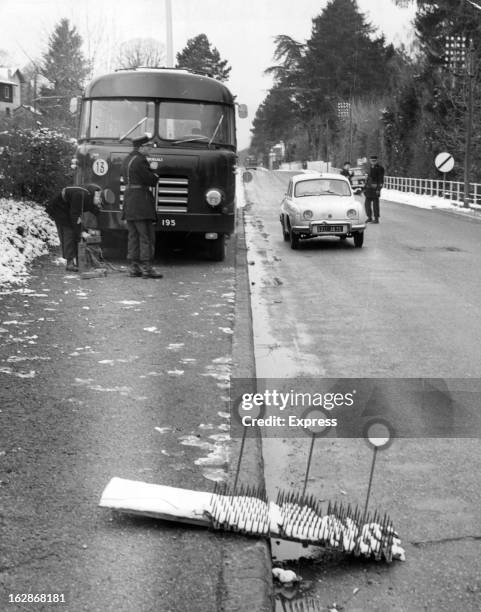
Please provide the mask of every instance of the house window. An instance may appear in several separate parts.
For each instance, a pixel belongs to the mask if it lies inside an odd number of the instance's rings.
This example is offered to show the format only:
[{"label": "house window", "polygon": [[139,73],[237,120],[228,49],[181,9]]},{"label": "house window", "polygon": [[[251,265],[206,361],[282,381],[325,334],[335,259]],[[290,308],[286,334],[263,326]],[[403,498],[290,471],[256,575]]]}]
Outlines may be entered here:
[{"label": "house window", "polygon": [[12,102],[13,100],[13,89],[12,85],[2,84],[0,84],[0,101],[7,102]]}]

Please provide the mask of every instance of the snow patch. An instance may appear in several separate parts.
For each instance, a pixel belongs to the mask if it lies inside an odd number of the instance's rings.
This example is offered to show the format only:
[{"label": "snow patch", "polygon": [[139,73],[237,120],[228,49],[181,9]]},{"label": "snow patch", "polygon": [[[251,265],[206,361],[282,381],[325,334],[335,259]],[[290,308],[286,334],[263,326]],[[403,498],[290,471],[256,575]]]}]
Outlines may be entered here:
[{"label": "snow patch", "polygon": [[31,370],[28,372],[16,371],[9,367],[1,367],[0,369],[0,373],[11,375],[20,378],[33,378],[37,375],[36,374],[35,370]]},{"label": "snow patch", "polygon": [[139,305],[144,302],[133,300],[122,300],[117,302],[118,304],[129,305],[127,306],[134,305]]},{"label": "snow patch", "polygon": [[472,214],[472,210],[481,208],[481,207],[473,204],[468,208],[463,208],[463,202],[455,200],[451,200],[436,196],[418,194],[383,188],[382,193],[382,199],[385,200],[405,204],[419,208],[428,209],[442,209],[454,211],[467,214]]},{"label": "snow patch", "polygon": [[168,351],[169,350],[177,351],[184,347],[184,343],[170,343],[167,347]]},{"label": "snow patch", "polygon": [[154,427],[154,429],[158,432],[162,434],[166,433],[172,430],[172,428],[170,427]]}]

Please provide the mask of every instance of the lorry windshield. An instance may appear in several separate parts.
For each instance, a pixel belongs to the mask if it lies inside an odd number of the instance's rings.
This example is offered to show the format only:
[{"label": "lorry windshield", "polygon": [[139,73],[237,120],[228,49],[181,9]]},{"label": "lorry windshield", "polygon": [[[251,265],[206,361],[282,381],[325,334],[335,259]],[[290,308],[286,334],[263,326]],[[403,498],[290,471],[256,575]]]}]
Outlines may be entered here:
[{"label": "lorry windshield", "polygon": [[[131,140],[147,132],[156,133],[163,140],[168,141],[173,145],[184,143],[214,143],[235,146],[234,120],[233,111],[230,107],[222,104],[193,102],[163,101],[157,103],[152,100],[113,99],[96,99],[87,101],[83,104],[80,130],[80,139],[118,139],[128,133],[126,140]],[[155,109],[157,104],[159,109],[157,123]]]}]

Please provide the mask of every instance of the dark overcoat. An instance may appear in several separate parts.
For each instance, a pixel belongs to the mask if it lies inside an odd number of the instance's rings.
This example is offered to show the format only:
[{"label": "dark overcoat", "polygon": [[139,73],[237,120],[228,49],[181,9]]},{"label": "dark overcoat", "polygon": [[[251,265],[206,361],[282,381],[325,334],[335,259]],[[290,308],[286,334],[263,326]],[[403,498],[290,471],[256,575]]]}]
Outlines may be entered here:
[{"label": "dark overcoat", "polygon": [[79,223],[83,213],[90,212],[98,217],[99,209],[93,202],[93,195],[92,190],[87,187],[86,188],[90,193],[86,195],[85,191],[75,191],[75,189],[67,190],[65,196],[63,191],[51,199],[46,206],[46,212],[54,221],[60,225],[75,228],[80,227]]},{"label": "dark overcoat", "polygon": [[148,162],[145,156],[137,150],[133,150],[125,159],[122,165],[122,176],[126,187],[124,197],[124,202],[122,218],[128,221],[156,220],[156,210],[154,198],[149,188],[156,185],[158,178],[156,174],[151,170]]},{"label": "dark overcoat", "polygon": [[374,198],[379,197],[379,192],[383,186],[384,180],[384,168],[380,164],[376,163],[375,165],[369,168],[366,183],[364,188],[364,192],[367,198]]}]

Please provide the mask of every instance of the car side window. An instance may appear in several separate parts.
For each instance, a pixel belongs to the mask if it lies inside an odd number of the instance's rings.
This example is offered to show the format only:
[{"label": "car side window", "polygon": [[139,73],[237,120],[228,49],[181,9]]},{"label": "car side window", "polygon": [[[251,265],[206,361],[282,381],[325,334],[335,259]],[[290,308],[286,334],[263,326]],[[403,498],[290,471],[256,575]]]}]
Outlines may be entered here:
[{"label": "car side window", "polygon": [[289,181],[287,193],[288,198],[289,197],[291,197],[292,193],[292,181]]}]

